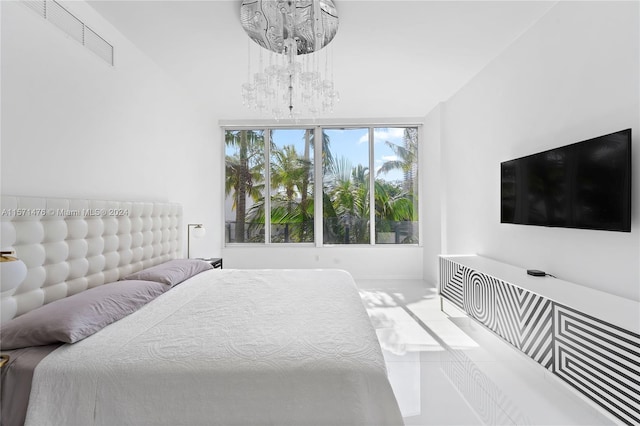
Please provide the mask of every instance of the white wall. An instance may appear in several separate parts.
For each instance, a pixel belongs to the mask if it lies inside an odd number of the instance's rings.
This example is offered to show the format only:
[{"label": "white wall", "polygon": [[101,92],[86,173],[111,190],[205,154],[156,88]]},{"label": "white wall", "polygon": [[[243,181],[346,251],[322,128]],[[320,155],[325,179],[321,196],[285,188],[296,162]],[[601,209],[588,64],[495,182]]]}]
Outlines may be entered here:
[{"label": "white wall", "polygon": [[438,255],[444,251],[442,233],[444,224],[443,219],[447,215],[442,210],[441,194],[444,189],[442,175],[444,171],[441,167],[441,146],[442,142],[441,127],[444,106],[442,102],[427,115],[424,124],[423,138],[420,151],[422,163],[420,185],[421,183],[421,197],[423,216],[423,245],[424,249],[423,256],[423,277],[429,286],[436,287],[438,279]]},{"label": "white wall", "polygon": [[[212,142],[218,135],[214,119],[201,115],[179,86],[89,6],[81,1],[65,2],[64,6],[115,47],[115,67],[110,66],[52,24],[36,14],[20,2],[2,1],[2,79],[1,190],[3,194],[35,196],[130,200],[180,201],[184,206],[185,223],[215,219],[215,198],[203,196],[203,191],[212,186],[219,186],[219,176],[212,169],[210,159],[218,152]],[[209,238],[209,247],[219,247],[220,241],[213,241],[213,233]]]},{"label": "white wall", "polygon": [[399,246],[387,247],[362,246],[332,247],[299,247],[295,248],[287,247],[263,247],[229,247],[224,250],[224,267],[258,269],[269,268],[334,268],[347,270],[355,279],[378,280],[391,280],[404,279],[411,280],[422,279],[422,247]]},{"label": "white wall", "polygon": [[[639,2],[560,2],[493,61],[469,83],[447,102],[442,110],[441,149],[445,194],[442,200],[446,215],[442,245],[446,253],[476,253],[519,266],[544,270],[562,279],[640,301],[640,199],[638,190],[640,173],[639,40]],[[627,233],[500,224],[500,162],[582,140],[632,127],[633,176],[632,233]]]}]

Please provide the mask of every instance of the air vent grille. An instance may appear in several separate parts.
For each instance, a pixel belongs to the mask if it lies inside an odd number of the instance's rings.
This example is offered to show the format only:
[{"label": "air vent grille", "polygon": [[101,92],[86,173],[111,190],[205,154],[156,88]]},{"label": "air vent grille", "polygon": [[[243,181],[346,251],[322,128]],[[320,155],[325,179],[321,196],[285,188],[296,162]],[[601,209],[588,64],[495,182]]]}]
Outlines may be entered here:
[{"label": "air vent grille", "polygon": [[52,23],[62,30],[78,42],[83,43],[83,38],[84,26],[83,22],[78,19],[61,6],[55,1],[46,2],[46,18]]},{"label": "air vent grille", "polygon": [[45,18],[45,1],[43,0],[39,1],[29,0],[23,0],[23,3],[30,8],[40,15],[41,17]]},{"label": "air vent grille", "polygon": [[113,47],[100,36],[88,27],[84,26],[84,46],[93,52],[110,64],[113,65]]},{"label": "air vent grille", "polygon": [[114,62],[114,47],[110,44],[94,31],[85,25],[83,22],[54,0],[22,0],[22,3],[56,26],[77,41],[93,52],[109,64],[113,66]]}]

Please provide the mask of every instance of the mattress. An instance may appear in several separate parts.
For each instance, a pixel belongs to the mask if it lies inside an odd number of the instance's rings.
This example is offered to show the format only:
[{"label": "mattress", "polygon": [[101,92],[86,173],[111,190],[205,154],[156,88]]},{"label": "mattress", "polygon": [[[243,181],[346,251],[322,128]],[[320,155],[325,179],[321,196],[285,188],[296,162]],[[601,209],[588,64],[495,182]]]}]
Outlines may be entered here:
[{"label": "mattress", "polygon": [[26,420],[27,425],[117,425],[140,424],[169,425],[308,425],[402,425],[402,417],[386,374],[385,364],[377,338],[351,276],[342,270],[211,270],[199,274],[166,292],[136,312],[73,345],[63,345],[41,361],[35,370]]}]

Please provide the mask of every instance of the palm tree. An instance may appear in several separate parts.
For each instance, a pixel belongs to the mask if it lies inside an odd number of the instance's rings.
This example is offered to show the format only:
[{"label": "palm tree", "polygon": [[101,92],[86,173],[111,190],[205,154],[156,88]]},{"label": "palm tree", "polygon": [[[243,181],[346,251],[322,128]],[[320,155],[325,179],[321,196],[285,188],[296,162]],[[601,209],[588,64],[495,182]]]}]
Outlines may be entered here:
[{"label": "palm tree", "polygon": [[386,161],[379,169],[378,174],[385,174],[393,170],[401,170],[404,174],[406,189],[409,194],[414,194],[414,184],[416,176],[413,176],[418,163],[418,133],[417,128],[413,127],[404,128],[404,136],[403,138],[404,146],[397,145],[389,141],[385,141],[385,144],[392,150],[395,155],[396,159]]},{"label": "palm tree", "polygon": [[[300,221],[304,224],[308,210],[308,193],[309,173],[311,166],[311,162],[307,159],[299,157],[293,145],[286,145],[280,149],[272,152],[271,171],[271,185],[273,189],[280,189],[283,191],[281,199],[285,204],[285,209],[286,215],[279,219],[285,223],[285,242],[289,242],[289,222],[296,216],[296,221]],[[272,210],[279,207],[278,197],[272,199]],[[299,237],[304,238],[302,230]],[[274,216],[272,213],[272,223],[274,223]],[[295,202],[300,197],[300,203]]]},{"label": "palm tree", "polygon": [[[404,128],[403,146],[397,145],[385,140],[385,143],[393,152],[396,158],[385,162],[379,170],[378,175],[387,173],[393,170],[401,170],[404,175],[402,187],[395,187],[391,184],[382,180],[376,180],[375,196],[376,204],[377,230],[406,228],[401,233],[408,234],[405,242],[415,242],[412,230],[407,230],[407,225],[412,228],[408,222],[417,222],[417,210],[416,187],[417,177],[415,173],[417,169],[418,153],[418,133],[417,128]],[[404,225],[398,222],[405,222]]]},{"label": "palm tree", "polygon": [[309,199],[309,188],[310,180],[313,175],[312,163],[310,160],[310,146],[313,146],[314,131],[311,129],[306,129],[304,136],[305,146],[303,155],[303,159],[305,168],[305,173],[303,174],[302,183],[300,190],[301,194],[300,206],[299,210],[301,214],[301,225],[299,228],[299,240],[302,241],[308,240],[307,235],[311,237],[310,241],[313,242],[314,216],[314,202],[313,198]]},{"label": "palm tree", "polygon": [[[273,191],[270,195],[270,209],[269,216],[271,225],[282,225],[284,229],[284,237],[280,242],[289,242],[292,237],[298,242],[305,241],[313,241],[313,226],[314,208],[313,197],[310,197],[309,188],[311,177],[312,163],[310,159],[309,146],[305,147],[304,157],[300,157],[293,144],[279,147],[272,143],[270,166],[270,183]],[[266,224],[265,201],[264,194],[253,204],[248,213],[251,224]],[[272,238],[273,243],[280,237],[274,234]],[[309,132],[305,133],[305,140],[309,141]]]},{"label": "palm tree", "polygon": [[[333,162],[326,184],[326,189],[330,203],[325,202],[325,218],[333,218],[332,225],[327,231],[335,235],[334,239],[337,241],[363,243],[367,242],[369,235],[367,231],[369,209],[368,208],[369,178],[368,168],[361,165],[353,167],[347,158],[341,157]],[[326,209],[327,204],[330,204],[330,209]]]},{"label": "palm tree", "polygon": [[262,182],[264,166],[263,154],[264,150],[264,139],[263,132],[259,130],[242,130],[238,131],[227,131],[225,135],[225,144],[229,147],[237,147],[237,152],[233,155],[227,155],[225,165],[226,172],[225,193],[228,197],[233,191],[233,208],[236,214],[235,242],[244,242],[247,204],[247,196],[256,201],[261,197],[263,186]]},{"label": "palm tree", "polygon": [[322,166],[323,174],[326,174],[333,166],[335,160],[331,151],[330,146],[330,138],[327,133],[323,129],[322,134]]},{"label": "palm tree", "polygon": [[376,180],[375,198],[376,208],[376,217],[382,220],[392,222],[409,221],[413,220],[414,214],[413,198],[400,188],[382,180]]},{"label": "palm tree", "polygon": [[355,212],[357,220],[354,225],[354,234],[356,243],[368,243],[370,239],[369,228],[369,190],[370,186],[369,179],[369,168],[359,164],[352,169],[352,180],[356,188],[356,193],[357,201],[355,204],[356,209]]}]

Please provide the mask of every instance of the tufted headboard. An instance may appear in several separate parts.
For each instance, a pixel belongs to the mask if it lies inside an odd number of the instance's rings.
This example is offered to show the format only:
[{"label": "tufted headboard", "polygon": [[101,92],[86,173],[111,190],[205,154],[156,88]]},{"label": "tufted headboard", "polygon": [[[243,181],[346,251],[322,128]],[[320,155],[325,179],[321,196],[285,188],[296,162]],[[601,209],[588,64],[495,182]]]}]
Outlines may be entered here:
[{"label": "tufted headboard", "polygon": [[28,271],[25,279],[17,288],[1,293],[0,320],[4,322],[47,303],[60,299],[93,287],[117,280],[126,275],[168,260],[181,257],[181,234],[182,208],[180,204],[167,203],[103,201],[93,200],[2,196],[0,201],[1,219],[0,248],[14,250],[17,256],[26,264]]}]

